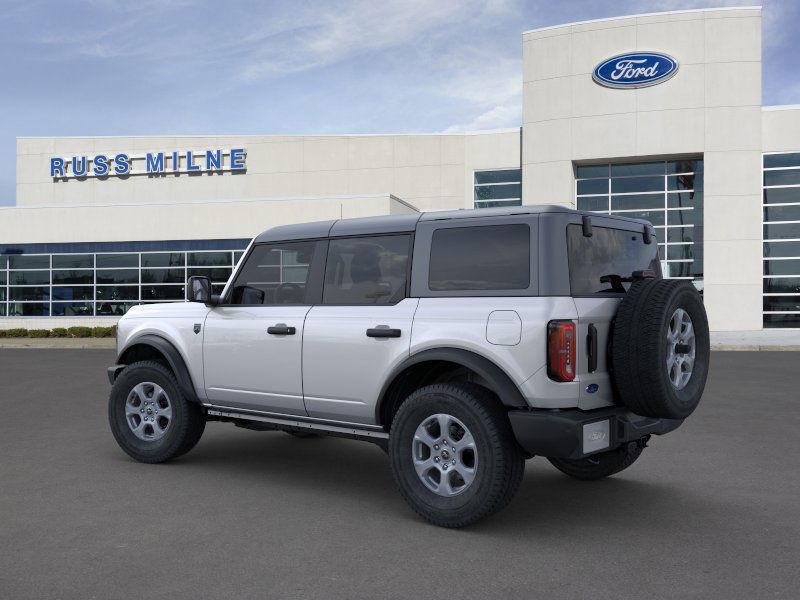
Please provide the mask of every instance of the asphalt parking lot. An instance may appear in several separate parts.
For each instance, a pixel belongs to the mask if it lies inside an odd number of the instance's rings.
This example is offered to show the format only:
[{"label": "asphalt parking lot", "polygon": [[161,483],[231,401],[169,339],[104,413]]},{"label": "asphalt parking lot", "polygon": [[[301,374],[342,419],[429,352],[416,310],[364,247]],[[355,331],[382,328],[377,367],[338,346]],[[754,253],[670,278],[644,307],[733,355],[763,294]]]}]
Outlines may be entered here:
[{"label": "asphalt parking lot", "polygon": [[296,439],[280,432],[253,432],[211,422],[198,446],[182,459],[163,465],[137,464],[119,450],[107,428],[106,414],[107,384],[104,367],[115,359],[111,350],[0,350],[0,599],[30,598],[413,598],[747,598],[797,598],[800,548],[800,394],[797,383],[800,354],[789,352],[715,352],[706,396],[696,414],[672,435],[654,439],[640,460],[625,473],[591,484],[569,480],[539,458],[529,461],[521,489],[507,510],[466,530],[444,530],[427,525],[414,515],[395,491],[386,456],[374,445],[335,438]]}]

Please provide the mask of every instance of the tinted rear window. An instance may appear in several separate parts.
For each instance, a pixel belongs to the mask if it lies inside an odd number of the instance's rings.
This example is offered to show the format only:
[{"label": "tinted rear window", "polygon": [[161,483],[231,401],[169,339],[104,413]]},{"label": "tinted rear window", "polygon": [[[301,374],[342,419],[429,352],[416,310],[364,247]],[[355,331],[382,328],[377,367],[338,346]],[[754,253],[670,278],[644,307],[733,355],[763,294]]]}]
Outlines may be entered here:
[{"label": "tinted rear window", "polygon": [[[601,282],[601,277],[608,275],[617,275],[628,279],[634,271],[652,270],[660,275],[660,264],[658,260],[656,243],[644,244],[643,234],[638,232],[604,228],[595,226],[592,231],[593,235],[589,238],[583,235],[581,225],[576,224],[567,226],[567,236],[571,291],[572,295],[587,295],[614,292],[610,282]],[[622,283],[626,290],[630,283]]]},{"label": "tinted rear window", "polygon": [[481,226],[439,229],[434,232],[432,238],[429,273],[429,289],[433,291],[468,290],[506,290],[527,289],[530,284],[530,227],[524,223],[511,225]]}]

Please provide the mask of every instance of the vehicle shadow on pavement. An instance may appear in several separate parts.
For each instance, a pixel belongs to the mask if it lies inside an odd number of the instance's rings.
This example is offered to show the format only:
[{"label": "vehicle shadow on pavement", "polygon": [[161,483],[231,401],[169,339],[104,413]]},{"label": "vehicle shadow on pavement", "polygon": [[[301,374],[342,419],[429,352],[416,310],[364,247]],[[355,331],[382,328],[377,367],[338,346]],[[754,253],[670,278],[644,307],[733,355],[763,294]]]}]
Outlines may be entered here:
[{"label": "vehicle shadow on pavement", "polygon": [[[252,432],[211,423],[205,437],[191,453],[172,463],[165,463],[164,479],[175,478],[181,470],[187,477],[222,478],[229,487],[246,486],[249,495],[319,495],[323,489],[328,501],[345,504],[357,501],[361,510],[374,511],[376,516],[426,525],[406,506],[396,489],[385,453],[375,445],[334,438],[295,439],[282,432]],[[588,531],[618,527],[654,534],[669,532],[677,523],[708,522],[727,512],[729,507],[719,506],[717,500],[697,494],[690,489],[654,480],[652,473],[643,468],[637,473],[637,464],[627,472],[596,482],[576,481],[558,472],[541,457],[527,461],[525,478],[510,505],[497,514],[468,528],[470,532],[514,537],[524,532],[528,535],[587,535]],[[144,469],[153,469],[152,465],[137,465]]]}]

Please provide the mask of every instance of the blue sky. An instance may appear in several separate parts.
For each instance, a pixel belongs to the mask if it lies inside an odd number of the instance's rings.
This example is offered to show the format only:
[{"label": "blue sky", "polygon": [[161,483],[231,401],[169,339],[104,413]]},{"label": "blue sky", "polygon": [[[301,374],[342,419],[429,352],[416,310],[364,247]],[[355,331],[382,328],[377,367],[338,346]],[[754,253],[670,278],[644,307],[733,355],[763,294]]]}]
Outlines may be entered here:
[{"label": "blue sky", "polygon": [[[491,0],[483,2],[436,0],[325,2],[198,2],[159,0],[26,1],[0,0],[0,48],[4,59],[0,107],[0,205],[15,203],[15,136],[341,133],[430,132],[517,127],[521,122],[521,33],[528,29],[586,19],[698,7],[753,5],[754,1],[650,0]],[[800,72],[795,59],[800,55],[800,1],[768,0],[764,2],[763,62],[764,105],[800,103]]]}]

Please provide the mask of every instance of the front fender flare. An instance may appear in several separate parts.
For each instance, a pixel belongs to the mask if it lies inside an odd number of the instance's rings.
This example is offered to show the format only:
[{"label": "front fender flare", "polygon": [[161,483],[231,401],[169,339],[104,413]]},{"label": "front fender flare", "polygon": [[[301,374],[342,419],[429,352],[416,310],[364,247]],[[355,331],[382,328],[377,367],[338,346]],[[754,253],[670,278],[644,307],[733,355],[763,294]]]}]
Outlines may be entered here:
[{"label": "front fender flare", "polygon": [[164,356],[175,376],[182,393],[187,400],[194,402],[200,402],[190,374],[183,357],[172,342],[160,336],[152,334],[145,334],[130,340],[119,354],[118,363],[122,364],[126,364],[123,358],[128,351],[135,346],[142,345],[150,346]]}]

